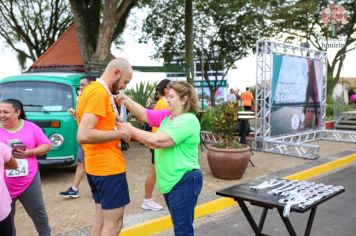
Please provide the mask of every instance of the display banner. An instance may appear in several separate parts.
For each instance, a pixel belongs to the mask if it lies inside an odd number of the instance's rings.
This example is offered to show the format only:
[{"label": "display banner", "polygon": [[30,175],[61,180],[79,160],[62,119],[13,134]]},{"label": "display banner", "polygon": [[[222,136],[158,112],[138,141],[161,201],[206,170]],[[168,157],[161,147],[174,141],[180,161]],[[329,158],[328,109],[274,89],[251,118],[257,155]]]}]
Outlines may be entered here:
[{"label": "display banner", "polygon": [[323,73],[323,66],[320,61],[311,59],[291,56],[273,54],[273,61],[272,89],[271,104],[271,119],[270,123],[271,127],[271,136],[293,133],[307,130],[320,128],[321,124],[321,117],[320,113],[321,109]]},{"label": "display banner", "polygon": [[[210,91],[208,87],[208,83],[206,81],[202,82],[201,80],[195,80],[194,83],[195,90],[197,93],[199,100],[200,106],[202,110],[205,110],[211,107],[211,96]],[[216,105],[220,105],[225,103],[227,99],[228,87],[227,80],[220,81],[210,80],[210,84],[216,83],[220,83],[221,81],[221,85],[218,89],[215,94],[215,103]]]}]

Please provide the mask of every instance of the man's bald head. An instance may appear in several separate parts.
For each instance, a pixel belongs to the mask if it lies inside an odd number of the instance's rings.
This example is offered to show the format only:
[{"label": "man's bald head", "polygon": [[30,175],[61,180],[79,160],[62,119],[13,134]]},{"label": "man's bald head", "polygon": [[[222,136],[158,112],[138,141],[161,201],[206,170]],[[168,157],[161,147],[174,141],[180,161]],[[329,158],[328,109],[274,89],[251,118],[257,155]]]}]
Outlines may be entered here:
[{"label": "man's bald head", "polygon": [[122,58],[117,58],[112,60],[111,60],[106,67],[102,77],[103,80],[108,83],[108,84],[111,88],[112,92],[115,93],[119,90],[121,89],[125,89],[127,85],[130,81],[132,78],[133,72],[132,68],[130,64],[126,59]]},{"label": "man's bald head", "polygon": [[108,64],[105,70],[105,71],[110,70],[121,69],[119,70],[123,71],[127,72],[132,71],[131,65],[130,64],[126,59],[122,58],[116,58],[112,60],[108,63]]}]

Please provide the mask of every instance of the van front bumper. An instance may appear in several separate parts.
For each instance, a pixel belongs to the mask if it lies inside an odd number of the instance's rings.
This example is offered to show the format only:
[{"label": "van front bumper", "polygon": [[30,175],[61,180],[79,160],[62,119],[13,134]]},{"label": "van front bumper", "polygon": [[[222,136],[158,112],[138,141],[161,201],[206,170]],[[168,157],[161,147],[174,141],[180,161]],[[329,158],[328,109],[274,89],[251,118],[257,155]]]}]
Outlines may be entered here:
[{"label": "van front bumper", "polygon": [[45,157],[41,156],[43,157],[38,157],[37,159],[40,166],[69,166],[75,164],[75,160],[74,156],[58,157]]}]

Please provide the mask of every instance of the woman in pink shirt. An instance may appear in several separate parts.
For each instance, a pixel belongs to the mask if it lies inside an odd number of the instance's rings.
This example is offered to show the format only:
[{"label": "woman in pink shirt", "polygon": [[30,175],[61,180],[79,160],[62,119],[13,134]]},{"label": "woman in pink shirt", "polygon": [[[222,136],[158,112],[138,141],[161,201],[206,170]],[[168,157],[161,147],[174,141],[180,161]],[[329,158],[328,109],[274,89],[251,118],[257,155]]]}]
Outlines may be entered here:
[{"label": "woman in pink shirt", "polygon": [[[12,217],[10,213],[11,211],[11,203],[12,201],[5,183],[3,174],[0,174],[0,230],[0,235],[3,236],[12,236],[13,231],[12,230]],[[17,164],[16,160],[12,157],[11,150],[8,146],[0,142],[0,173],[4,173],[4,167],[7,169],[15,169],[17,168]]]},{"label": "woman in pink shirt", "polygon": [[12,214],[14,217],[15,211],[15,204],[16,200],[20,201],[28,214],[32,219],[37,231],[38,235],[42,236],[46,236],[51,234],[47,213],[44,204],[41,188],[41,182],[38,167],[37,156],[43,155],[49,152],[51,148],[51,143],[41,129],[33,123],[26,120],[26,118],[22,103],[15,99],[8,99],[0,102],[0,142],[13,147],[13,155],[16,159],[18,166],[17,171],[10,171],[5,173],[5,181],[11,197],[13,201],[12,206]]}]

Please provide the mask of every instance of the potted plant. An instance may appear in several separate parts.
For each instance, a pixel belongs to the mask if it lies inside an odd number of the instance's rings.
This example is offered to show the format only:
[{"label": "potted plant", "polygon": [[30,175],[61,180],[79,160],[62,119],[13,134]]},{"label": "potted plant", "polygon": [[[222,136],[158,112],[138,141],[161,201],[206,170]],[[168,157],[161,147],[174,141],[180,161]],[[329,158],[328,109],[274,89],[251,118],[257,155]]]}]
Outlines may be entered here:
[{"label": "potted plant", "polygon": [[250,157],[249,146],[245,144],[240,144],[235,137],[238,120],[239,102],[234,102],[223,105],[218,108],[218,112],[215,112],[211,119],[211,126],[213,133],[219,136],[219,143],[208,145],[207,157],[209,166],[212,172],[213,176],[217,178],[230,180],[235,179],[240,179],[243,175],[248,165],[249,159]]}]

